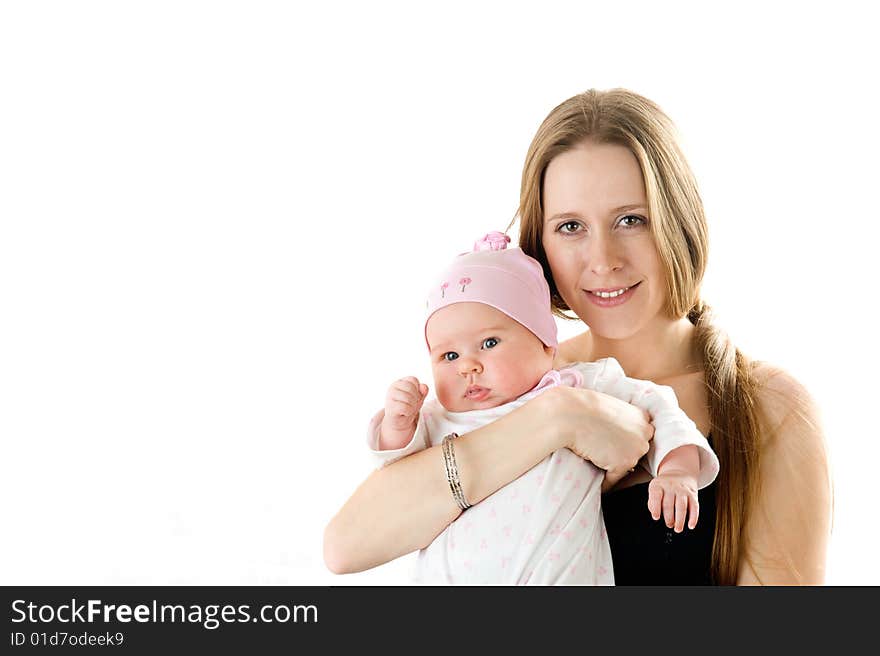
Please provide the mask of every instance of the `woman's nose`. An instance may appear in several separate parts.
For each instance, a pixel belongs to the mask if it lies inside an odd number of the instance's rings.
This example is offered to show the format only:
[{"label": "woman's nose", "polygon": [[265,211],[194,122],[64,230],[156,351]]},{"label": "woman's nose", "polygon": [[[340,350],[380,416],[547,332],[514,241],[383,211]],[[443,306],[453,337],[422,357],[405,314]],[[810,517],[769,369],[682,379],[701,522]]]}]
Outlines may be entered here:
[{"label": "woman's nose", "polygon": [[596,236],[591,239],[587,249],[587,260],[589,269],[597,276],[605,276],[622,268],[622,260],[616,248],[612,238],[603,236]]}]

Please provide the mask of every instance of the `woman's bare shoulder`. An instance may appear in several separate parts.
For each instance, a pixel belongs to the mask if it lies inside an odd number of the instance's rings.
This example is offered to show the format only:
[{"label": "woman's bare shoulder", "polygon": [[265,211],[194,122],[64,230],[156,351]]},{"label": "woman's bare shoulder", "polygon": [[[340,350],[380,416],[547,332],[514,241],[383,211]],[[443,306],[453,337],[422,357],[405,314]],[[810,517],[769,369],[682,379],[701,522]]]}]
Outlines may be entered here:
[{"label": "woman's bare shoulder", "polygon": [[827,449],[816,403],[803,384],[785,370],[765,363],[754,363],[753,372],[757,385],[756,402],[762,445],[760,463],[760,493],[751,512],[747,532],[751,536],[742,561],[739,584],[821,584],[824,580],[827,547],[831,524],[833,496]]},{"label": "woman's bare shoulder", "polygon": [[752,372],[757,384],[756,400],[759,412],[773,433],[793,423],[802,429],[811,425],[817,427],[819,422],[819,409],[814,399],[805,386],[787,371],[777,366],[764,362],[754,362]]},{"label": "woman's bare shoulder", "polygon": [[765,475],[790,478],[793,471],[801,471],[795,478],[802,483],[812,479],[806,475],[806,470],[811,470],[813,483],[828,477],[829,454],[818,404],[802,383],[784,369],[765,363],[756,363],[753,370],[758,386],[756,397],[759,426],[763,446]]}]

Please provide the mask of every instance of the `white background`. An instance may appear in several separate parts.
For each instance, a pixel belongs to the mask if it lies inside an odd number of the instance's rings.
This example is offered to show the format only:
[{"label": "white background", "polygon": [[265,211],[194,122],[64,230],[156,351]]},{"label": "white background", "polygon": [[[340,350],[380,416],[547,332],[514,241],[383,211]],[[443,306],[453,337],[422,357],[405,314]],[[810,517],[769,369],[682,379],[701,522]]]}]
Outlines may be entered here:
[{"label": "white background", "polygon": [[362,444],[365,423],[394,377],[429,374],[421,339],[423,296],[431,273],[488,229],[505,229],[517,206],[522,161],[537,126],[558,102],[588,88],[628,87],[657,101],[677,123],[707,208],[713,245],[704,293],[735,340],[749,354],[785,367],[808,387],[821,406],[834,469],[836,512],[828,581],[837,584],[880,584],[876,499],[876,324],[878,102],[874,24],[860,3],[692,3],[321,3],[317,10],[286,2],[6,2],[0,13],[0,584],[381,584],[405,582],[411,557],[359,575],[336,577],[325,571],[321,554],[322,528],[370,469]]}]

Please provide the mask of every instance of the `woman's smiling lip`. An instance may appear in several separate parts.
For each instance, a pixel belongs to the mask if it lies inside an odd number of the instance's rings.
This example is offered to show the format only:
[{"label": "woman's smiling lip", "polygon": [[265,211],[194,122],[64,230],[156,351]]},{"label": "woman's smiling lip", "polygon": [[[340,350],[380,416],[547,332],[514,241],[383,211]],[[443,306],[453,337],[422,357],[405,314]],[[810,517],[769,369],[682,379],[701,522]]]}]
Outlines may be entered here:
[{"label": "woman's smiling lip", "polygon": [[600,307],[612,307],[620,305],[626,302],[631,298],[641,281],[632,285],[613,288],[600,288],[589,290],[583,290],[590,301]]},{"label": "woman's smiling lip", "polygon": [[491,389],[476,385],[472,385],[467,387],[465,394],[465,398],[476,401],[481,401],[488,397],[491,391]]}]

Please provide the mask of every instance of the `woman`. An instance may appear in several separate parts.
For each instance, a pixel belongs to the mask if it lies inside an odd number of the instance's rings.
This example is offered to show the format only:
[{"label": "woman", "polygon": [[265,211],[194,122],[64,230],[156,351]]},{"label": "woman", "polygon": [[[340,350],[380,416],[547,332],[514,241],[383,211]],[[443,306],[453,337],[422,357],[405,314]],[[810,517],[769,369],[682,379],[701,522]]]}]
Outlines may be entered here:
[{"label": "woman", "polygon": [[[552,389],[498,421],[455,440],[457,465],[465,498],[476,504],[559,448],[568,448],[606,471],[604,509],[617,583],[822,584],[831,518],[831,494],[825,450],[816,411],[804,389],[788,375],[765,364],[749,362],[712,323],[710,312],[698,295],[707,256],[707,228],[695,181],[677,144],[671,122],[655,104],[629,91],[614,90],[605,92],[590,91],[567,100],[551,112],[532,141],[524,168],[520,198],[521,248],[543,264],[557,314],[571,310],[591,328],[560,346],[557,364],[616,357],[628,375],[673,387],[684,410],[711,440],[722,469],[709,494],[702,494],[698,532],[675,535],[649,517],[647,474],[631,470],[647,449],[652,430],[639,410],[604,395],[565,387]],[[373,473],[331,521],[325,532],[325,560],[333,572],[365,570],[429,544],[461,511],[449,491],[440,450],[433,447]]]}]

